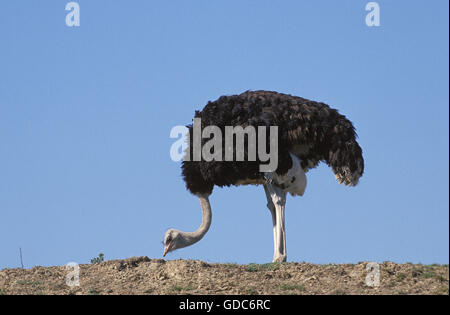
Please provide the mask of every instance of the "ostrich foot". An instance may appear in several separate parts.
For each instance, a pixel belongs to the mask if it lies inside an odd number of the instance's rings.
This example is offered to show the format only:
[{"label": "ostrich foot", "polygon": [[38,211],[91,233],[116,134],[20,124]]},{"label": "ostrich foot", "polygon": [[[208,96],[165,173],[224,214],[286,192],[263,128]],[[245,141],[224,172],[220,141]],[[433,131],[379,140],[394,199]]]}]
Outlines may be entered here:
[{"label": "ostrich foot", "polygon": [[274,263],[279,263],[286,262],[287,258],[287,256],[285,255],[279,255],[278,257],[274,257],[273,262]]}]

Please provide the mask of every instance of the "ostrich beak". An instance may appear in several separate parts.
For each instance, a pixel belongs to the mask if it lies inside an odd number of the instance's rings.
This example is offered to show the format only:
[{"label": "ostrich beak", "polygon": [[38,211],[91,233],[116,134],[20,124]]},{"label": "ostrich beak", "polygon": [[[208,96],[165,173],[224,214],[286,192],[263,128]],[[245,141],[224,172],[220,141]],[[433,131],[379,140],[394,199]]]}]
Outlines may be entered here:
[{"label": "ostrich beak", "polygon": [[164,250],[163,255],[164,258],[165,256],[170,250],[172,243],[170,242],[165,246]]}]

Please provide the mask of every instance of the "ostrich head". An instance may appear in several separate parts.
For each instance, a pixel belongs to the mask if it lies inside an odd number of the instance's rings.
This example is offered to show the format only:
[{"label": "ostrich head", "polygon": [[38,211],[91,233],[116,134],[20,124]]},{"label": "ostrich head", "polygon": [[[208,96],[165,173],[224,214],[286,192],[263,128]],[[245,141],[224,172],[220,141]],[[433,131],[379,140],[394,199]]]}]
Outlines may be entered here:
[{"label": "ostrich head", "polygon": [[192,232],[185,232],[174,229],[170,229],[165,232],[163,244],[164,244],[164,250],[163,255],[164,257],[167,253],[179,248],[187,247],[201,240],[208,230],[210,226],[211,222],[212,216],[208,195],[198,195],[200,202],[202,210],[202,222],[200,226],[196,231]]},{"label": "ostrich head", "polygon": [[179,248],[182,248],[190,245],[186,238],[185,237],[184,232],[178,230],[172,229],[170,229],[165,232],[163,244],[164,244],[164,251],[163,255],[164,257],[167,253]]}]

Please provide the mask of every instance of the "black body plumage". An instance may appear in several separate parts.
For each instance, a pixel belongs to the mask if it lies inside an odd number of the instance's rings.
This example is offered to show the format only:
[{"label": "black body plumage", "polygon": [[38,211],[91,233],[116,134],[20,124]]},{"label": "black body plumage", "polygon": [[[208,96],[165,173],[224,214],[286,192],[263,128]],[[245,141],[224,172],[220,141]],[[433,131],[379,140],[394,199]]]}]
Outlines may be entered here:
[{"label": "black body plumage", "polygon": [[[210,125],[218,126],[224,132],[225,126],[255,126],[278,126],[278,166],[276,173],[281,175],[287,172],[292,163],[289,151],[301,159],[301,166],[305,171],[318,165],[321,160],[331,167],[339,182],[349,185],[356,185],[364,170],[364,162],[361,149],[356,140],[357,136],[353,124],[336,110],[323,103],[309,100],[300,97],[269,91],[248,91],[238,95],[223,96],[213,102],[209,102],[202,110],[195,113],[195,118],[201,118],[202,127]],[[257,161],[182,161],[182,175],[186,183],[187,189],[194,194],[211,194],[214,185],[221,186],[227,186],[234,185],[244,180],[264,180],[264,173],[259,172],[259,165],[267,162]],[[192,125],[189,125],[190,139],[190,145],[186,152],[192,157]],[[209,139],[201,139],[203,144]]]}]

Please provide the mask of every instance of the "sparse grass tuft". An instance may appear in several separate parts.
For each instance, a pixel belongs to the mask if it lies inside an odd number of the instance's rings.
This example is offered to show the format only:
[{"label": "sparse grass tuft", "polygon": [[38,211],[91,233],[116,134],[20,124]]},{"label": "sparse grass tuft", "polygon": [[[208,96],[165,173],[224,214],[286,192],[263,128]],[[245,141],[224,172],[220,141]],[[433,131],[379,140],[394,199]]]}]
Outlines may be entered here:
[{"label": "sparse grass tuft", "polygon": [[434,265],[423,266],[423,268],[413,268],[411,272],[412,276],[415,277],[419,277],[427,279],[431,279],[433,278],[443,282],[447,281],[447,279],[443,276],[441,274],[437,273],[435,268],[437,268],[434,263]]},{"label": "sparse grass tuft", "polygon": [[298,291],[304,291],[306,290],[304,286],[300,284],[282,284],[281,286],[280,284],[280,289],[285,291],[289,291],[293,290]]},{"label": "sparse grass tuft", "polygon": [[173,285],[171,289],[172,291],[176,291],[178,292],[183,290],[183,287],[181,286],[175,285],[174,286]]},{"label": "sparse grass tuft", "polygon": [[245,271],[251,272],[266,271],[272,271],[277,270],[280,268],[280,264],[282,263],[275,263],[257,264],[252,263],[248,265],[247,265],[245,269]]},{"label": "sparse grass tuft", "polygon": [[23,280],[19,280],[18,279],[17,284],[22,285],[27,285],[36,286],[40,285],[40,282],[38,281]]},{"label": "sparse grass tuft", "polygon": [[425,278],[434,278],[441,282],[444,282],[448,280],[443,276],[435,272],[428,272],[421,275]]},{"label": "sparse grass tuft", "polygon": [[429,272],[424,272],[422,275],[422,277],[427,279],[436,277],[436,274],[433,272],[431,272],[427,271]]}]

